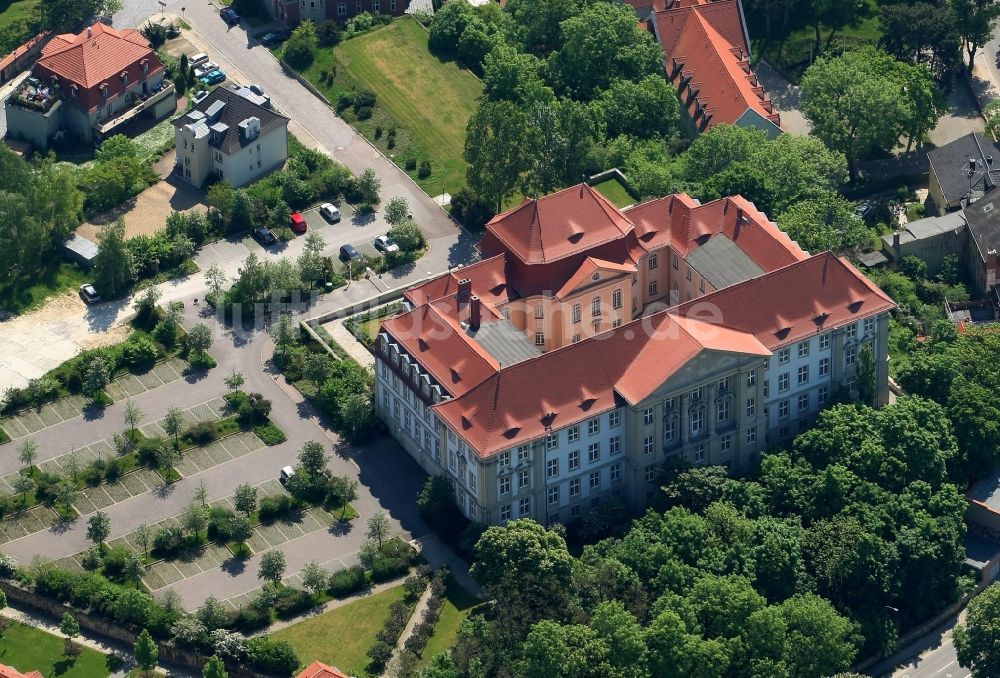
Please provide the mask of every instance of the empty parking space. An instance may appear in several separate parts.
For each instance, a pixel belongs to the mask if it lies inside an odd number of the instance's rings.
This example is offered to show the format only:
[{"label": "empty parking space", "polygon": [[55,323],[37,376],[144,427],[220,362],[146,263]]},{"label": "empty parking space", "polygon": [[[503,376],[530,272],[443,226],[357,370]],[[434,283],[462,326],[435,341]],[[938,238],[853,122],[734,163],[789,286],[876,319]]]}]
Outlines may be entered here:
[{"label": "empty parking space", "polygon": [[218,465],[238,458],[264,447],[264,443],[252,432],[242,432],[202,447],[186,452],[175,466],[176,470],[184,477],[196,474]]},{"label": "empty parking space", "polygon": [[0,543],[5,543],[51,527],[58,522],[58,517],[52,509],[44,506],[38,506],[14,516],[6,516],[0,523]]},{"label": "empty parking space", "polygon": [[163,385],[182,378],[184,371],[188,368],[188,364],[181,359],[175,357],[157,364],[147,372],[139,375],[127,374],[115,379],[105,390],[110,397],[116,401],[131,398]]},{"label": "empty parking space", "polygon": [[83,396],[71,395],[35,409],[26,410],[16,415],[0,420],[0,425],[9,436],[14,439],[30,435],[46,428],[81,415],[88,401]]}]

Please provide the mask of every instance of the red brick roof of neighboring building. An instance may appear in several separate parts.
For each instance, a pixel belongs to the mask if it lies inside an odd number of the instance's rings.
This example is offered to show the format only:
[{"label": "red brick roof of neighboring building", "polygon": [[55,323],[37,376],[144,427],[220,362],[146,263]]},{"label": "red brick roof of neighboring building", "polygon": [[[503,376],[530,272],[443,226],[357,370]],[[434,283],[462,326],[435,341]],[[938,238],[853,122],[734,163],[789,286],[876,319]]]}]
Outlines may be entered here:
[{"label": "red brick roof of neighboring building", "polygon": [[336,668],[325,664],[317,660],[305,668],[296,678],[350,678],[348,675]]},{"label": "red brick roof of neighboring building", "polygon": [[[146,39],[135,29],[117,30],[100,22],[78,34],[63,34],[53,37],[45,47],[33,70],[35,76],[47,82],[54,76],[60,78],[60,84],[65,88],[75,84],[80,90],[75,98],[67,92],[63,96],[69,102],[88,110],[101,103],[103,97],[99,90],[103,84],[107,84],[109,99],[132,85],[164,69],[163,65]],[[143,60],[148,60],[148,70],[144,72],[142,66]],[[128,86],[121,76],[128,73]]]},{"label": "red brick roof of neighboring building", "polygon": [[45,678],[44,674],[37,670],[30,671],[26,673],[22,673],[13,667],[4,664],[0,664],[0,678]]},{"label": "red brick roof of neighboring building", "polygon": [[458,282],[463,279],[470,279],[472,288],[484,303],[495,305],[505,303],[512,298],[506,276],[504,255],[500,254],[472,264],[451,270],[446,274],[405,291],[404,295],[415,307],[432,300],[454,295],[458,289]]},{"label": "red brick roof of neighboring building", "polygon": [[721,123],[734,124],[750,109],[779,126],[780,118],[749,65],[749,50],[741,12],[737,0],[719,0],[715,2],[682,3],[654,13],[654,31],[665,53],[665,68],[696,124],[703,129]]},{"label": "red brick roof of neighboring building", "polygon": [[44,31],[31,38],[31,39],[15,48],[12,52],[2,59],[0,59],[0,72],[29,52],[41,41],[45,39],[50,35],[50,31]]}]

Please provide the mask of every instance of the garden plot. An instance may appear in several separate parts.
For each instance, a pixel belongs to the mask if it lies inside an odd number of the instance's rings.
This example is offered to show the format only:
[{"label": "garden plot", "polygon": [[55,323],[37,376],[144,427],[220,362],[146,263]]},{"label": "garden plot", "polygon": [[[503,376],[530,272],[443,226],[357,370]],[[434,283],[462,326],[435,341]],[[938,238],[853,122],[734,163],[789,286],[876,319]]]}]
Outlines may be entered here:
[{"label": "garden plot", "polygon": [[204,471],[220,464],[239,458],[264,447],[264,443],[253,432],[242,432],[202,447],[185,452],[174,467],[182,477],[187,477]]}]

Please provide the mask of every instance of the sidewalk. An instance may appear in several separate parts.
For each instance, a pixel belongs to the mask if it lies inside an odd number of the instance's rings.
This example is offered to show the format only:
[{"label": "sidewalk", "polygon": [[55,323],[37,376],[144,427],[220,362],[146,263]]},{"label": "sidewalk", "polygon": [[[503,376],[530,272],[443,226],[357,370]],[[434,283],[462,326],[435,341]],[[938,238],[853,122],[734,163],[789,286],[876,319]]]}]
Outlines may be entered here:
[{"label": "sidewalk", "polygon": [[352,333],[345,328],[343,319],[339,319],[325,325],[324,327],[337,344],[352,358],[361,365],[374,367],[374,355],[364,348]]}]

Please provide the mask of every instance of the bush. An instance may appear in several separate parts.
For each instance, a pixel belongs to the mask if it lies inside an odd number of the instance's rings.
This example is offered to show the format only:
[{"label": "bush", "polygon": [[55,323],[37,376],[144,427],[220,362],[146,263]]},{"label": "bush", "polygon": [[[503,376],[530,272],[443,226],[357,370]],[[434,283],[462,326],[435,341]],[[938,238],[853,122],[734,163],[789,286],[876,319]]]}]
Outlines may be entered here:
[{"label": "bush", "polygon": [[279,675],[291,675],[298,669],[300,661],[291,645],[286,641],[279,641],[266,636],[259,636],[248,639],[245,647],[248,663],[258,669],[275,673]]},{"label": "bush", "polygon": [[425,160],[420,163],[418,174],[418,178],[423,179],[427,179],[432,173],[430,161]]},{"label": "bush", "polygon": [[87,464],[83,474],[84,479],[87,484],[91,486],[97,486],[106,478],[108,463],[100,458],[96,458]]},{"label": "bush", "polygon": [[403,559],[382,556],[375,559],[372,565],[372,579],[376,582],[384,582],[395,578],[408,571],[408,565]]},{"label": "bush", "polygon": [[467,228],[480,231],[493,216],[493,208],[490,203],[467,188],[463,188],[452,196],[451,207],[451,215]]},{"label": "bush", "polygon": [[18,573],[18,563],[15,557],[5,553],[0,553],[0,578],[7,579],[13,578]]},{"label": "bush", "polygon": [[109,579],[118,580],[122,578],[127,560],[130,554],[128,549],[119,547],[108,549],[103,556],[104,566],[104,573]]},{"label": "bush", "polygon": [[265,423],[271,410],[271,402],[258,393],[250,393],[243,398],[238,407],[238,415],[241,425],[247,427],[259,425]]},{"label": "bush", "polygon": [[161,456],[162,449],[164,445],[164,441],[158,438],[141,438],[138,443],[137,448],[137,455],[140,463],[150,467],[158,467]]},{"label": "bush", "polygon": [[174,553],[180,548],[183,543],[183,531],[178,527],[167,526],[159,529],[156,533],[153,540],[153,550],[158,552],[159,555],[166,557]]},{"label": "bush", "polygon": [[330,20],[326,20],[317,24],[316,31],[319,46],[330,47],[337,45],[341,39],[341,30],[339,25],[336,21]]},{"label": "bush", "polygon": [[125,365],[134,370],[148,367],[155,363],[159,353],[155,343],[146,336],[134,335],[123,345],[122,359]]},{"label": "bush", "polygon": [[414,171],[417,166],[417,160],[414,158],[407,158],[404,164],[405,171]]},{"label": "bush", "polygon": [[209,509],[209,515],[208,534],[209,538],[219,543],[224,543],[232,540],[232,526],[235,513],[231,510],[227,508],[219,506],[214,506]]},{"label": "bush", "polygon": [[278,495],[280,496],[266,497],[260,500],[258,511],[258,517],[261,523],[269,523],[300,510],[302,506],[301,502],[293,497],[286,495]]},{"label": "bush", "polygon": [[219,436],[219,431],[218,424],[214,421],[204,421],[191,426],[185,431],[184,436],[197,446],[204,446],[216,440]]},{"label": "bush", "polygon": [[290,587],[284,587],[278,590],[278,594],[274,606],[276,614],[281,618],[287,618],[314,607],[314,602],[312,596],[307,592],[303,590]]},{"label": "bush", "polygon": [[117,482],[120,478],[123,471],[122,467],[123,465],[121,461],[117,459],[107,462],[105,469],[105,481],[109,483]]},{"label": "bush", "polygon": [[345,597],[356,592],[363,590],[367,587],[367,581],[364,569],[357,565],[350,568],[337,571],[331,575],[330,580],[329,592],[336,597]]},{"label": "bush", "polygon": [[368,655],[375,668],[379,670],[384,667],[391,657],[393,648],[388,643],[378,640],[369,651]]},{"label": "bush", "polygon": [[373,108],[369,106],[364,106],[356,109],[356,115],[359,120],[367,120],[371,118],[373,114]]},{"label": "bush", "polygon": [[271,621],[269,610],[260,610],[252,606],[245,606],[240,609],[235,618],[234,623],[234,627],[246,634],[265,628],[270,625]]}]

